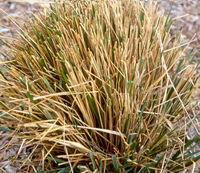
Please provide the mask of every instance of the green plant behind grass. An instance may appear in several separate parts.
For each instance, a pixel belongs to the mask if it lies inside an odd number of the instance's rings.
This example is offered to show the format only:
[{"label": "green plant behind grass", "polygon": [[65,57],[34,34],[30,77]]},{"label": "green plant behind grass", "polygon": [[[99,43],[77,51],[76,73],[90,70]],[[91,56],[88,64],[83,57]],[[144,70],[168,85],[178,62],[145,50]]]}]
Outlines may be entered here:
[{"label": "green plant behind grass", "polygon": [[[21,38],[19,42],[11,45],[10,55],[15,59],[6,65],[7,73],[2,73],[2,86],[1,91],[3,98],[0,105],[2,122],[18,132],[18,137],[26,140],[21,147],[28,146],[31,150],[28,156],[24,158],[22,166],[36,163],[40,165],[43,171],[55,168],[59,172],[77,172],[87,170],[103,173],[108,172],[178,172],[187,168],[199,159],[198,153],[189,153],[187,149],[193,144],[194,139],[197,143],[198,137],[189,141],[186,137],[186,125],[184,121],[188,114],[187,109],[194,86],[197,80],[194,68],[181,59],[184,49],[181,45],[179,36],[175,39],[170,36],[171,19],[158,13],[157,6],[151,2],[145,4],[139,1],[124,0],[112,1],[105,0],[103,1],[87,1],[73,3],[67,2],[63,4],[54,4],[46,15],[37,16],[21,33]],[[41,159],[36,158],[39,154]]]}]

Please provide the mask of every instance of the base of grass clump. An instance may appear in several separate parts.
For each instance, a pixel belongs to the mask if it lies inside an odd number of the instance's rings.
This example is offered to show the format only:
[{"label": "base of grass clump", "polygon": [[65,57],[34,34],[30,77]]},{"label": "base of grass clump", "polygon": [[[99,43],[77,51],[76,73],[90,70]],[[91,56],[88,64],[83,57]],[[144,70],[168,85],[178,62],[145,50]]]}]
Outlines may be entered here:
[{"label": "base of grass clump", "polygon": [[139,1],[124,0],[112,1],[107,0],[101,1],[86,1],[80,2],[54,4],[47,13],[36,17],[22,33],[18,43],[11,45],[10,55],[14,59],[6,65],[7,70],[6,75],[1,72],[3,85],[1,90],[3,98],[0,105],[1,112],[1,121],[13,130],[17,131],[17,137],[24,140],[20,148],[28,147],[30,151],[26,156],[21,158],[22,166],[27,168],[36,166],[39,172],[49,171],[66,172],[144,172],[179,172],[186,169],[199,159],[199,153],[192,153],[188,150],[193,143],[199,141],[198,137],[189,140],[186,136],[186,123],[178,124],[186,119],[188,114],[187,109],[197,79],[194,66],[188,66],[186,60],[180,59],[184,49],[178,36],[175,40],[170,37],[170,31],[171,19],[158,13],[157,7],[153,2],[143,3]]}]

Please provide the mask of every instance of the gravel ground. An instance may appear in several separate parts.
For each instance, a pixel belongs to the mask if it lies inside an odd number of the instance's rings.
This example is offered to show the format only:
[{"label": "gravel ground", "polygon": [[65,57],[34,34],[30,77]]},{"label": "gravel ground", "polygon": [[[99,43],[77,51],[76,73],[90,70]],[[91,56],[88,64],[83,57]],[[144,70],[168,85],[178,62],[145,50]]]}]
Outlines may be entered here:
[{"label": "gravel ground", "polygon": [[[182,30],[184,39],[188,41],[193,40],[190,46],[188,51],[194,48],[195,56],[195,61],[198,62],[200,61],[200,4],[200,0],[158,0],[160,5],[160,9],[170,13],[175,22],[172,30]],[[2,54],[5,47],[1,39],[2,38],[6,39],[6,37],[13,37],[17,35],[17,27],[10,19],[16,21],[21,24],[25,23],[25,22],[32,14],[36,12],[41,8],[39,4],[33,2],[37,1],[29,0],[28,3],[19,3],[19,0],[0,0],[0,60],[5,58]],[[16,167],[11,166],[10,159],[16,155],[19,147],[20,146],[14,145],[10,148],[7,148],[7,144],[10,139],[9,135],[0,129],[0,172],[11,173],[19,172]],[[200,113],[200,109],[197,109],[196,112],[197,120],[196,124],[200,124]],[[195,172],[199,173],[200,169]],[[16,142],[16,139],[12,139],[12,140]],[[200,93],[198,98],[197,96],[197,102],[200,95]],[[45,0],[41,1],[45,3]]]},{"label": "gravel ground", "polygon": [[173,30],[177,31],[182,30],[183,35],[182,35],[185,40],[188,41],[192,41],[189,47],[188,52],[193,49],[194,53],[194,60],[197,64],[198,63],[200,62],[200,0],[158,0],[160,5],[161,10],[165,10],[167,14],[167,12],[169,12],[171,17],[175,19],[174,20]]},{"label": "gravel ground", "polygon": [[[184,35],[185,33],[186,38],[191,39],[196,33],[196,41],[200,39],[200,1],[198,0],[160,0],[161,9],[162,8],[170,12],[170,14],[173,18],[177,18],[176,23],[175,21],[175,26],[178,30],[182,28]],[[197,46],[197,43],[195,43],[194,46]]]}]

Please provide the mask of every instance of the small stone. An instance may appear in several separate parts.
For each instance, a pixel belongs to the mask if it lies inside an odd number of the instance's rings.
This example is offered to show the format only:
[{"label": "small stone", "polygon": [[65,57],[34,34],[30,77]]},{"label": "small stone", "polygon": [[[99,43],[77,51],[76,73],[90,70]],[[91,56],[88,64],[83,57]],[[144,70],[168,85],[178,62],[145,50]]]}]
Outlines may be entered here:
[{"label": "small stone", "polygon": [[10,31],[10,29],[6,28],[0,27],[0,33],[5,33]]}]

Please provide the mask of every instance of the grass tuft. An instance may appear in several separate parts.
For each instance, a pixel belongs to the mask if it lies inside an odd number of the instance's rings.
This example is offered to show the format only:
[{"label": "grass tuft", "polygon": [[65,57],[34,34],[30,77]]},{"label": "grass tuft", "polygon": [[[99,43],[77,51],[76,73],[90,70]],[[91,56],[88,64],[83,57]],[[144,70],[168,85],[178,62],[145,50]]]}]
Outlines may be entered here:
[{"label": "grass tuft", "polygon": [[7,127],[2,128],[17,131],[17,138],[24,139],[19,151],[29,147],[30,153],[20,158],[20,152],[16,159],[20,160],[21,168],[34,169],[41,173],[46,171],[65,172],[137,172],[143,173],[150,172],[179,172],[193,165],[200,158],[200,153],[190,153],[189,148],[195,143],[199,142],[200,138],[187,139],[186,134],[188,107],[197,79],[195,66],[188,65],[187,60],[181,58],[187,44],[183,44],[179,37],[172,38],[170,34],[171,19],[160,14],[156,3],[127,0],[110,1],[106,0],[100,1],[84,1],[80,3],[67,1],[61,4],[54,3],[47,13],[35,17],[21,33],[21,38],[13,44],[9,54],[14,59],[3,64],[7,71],[1,72],[1,91],[2,98],[0,102],[1,120]]}]

